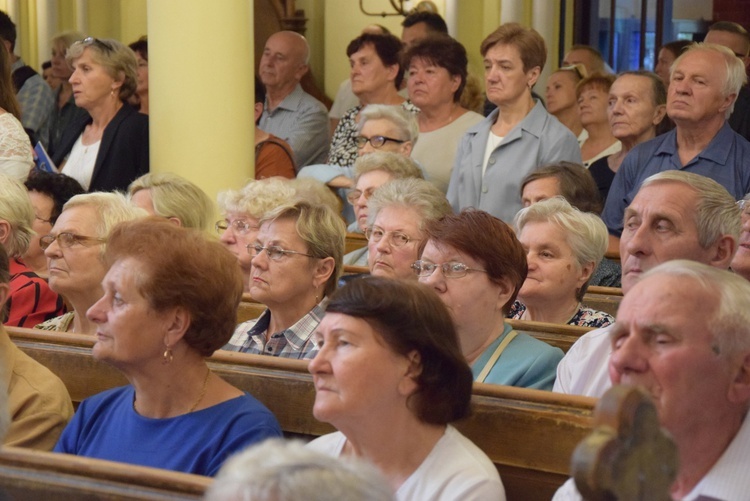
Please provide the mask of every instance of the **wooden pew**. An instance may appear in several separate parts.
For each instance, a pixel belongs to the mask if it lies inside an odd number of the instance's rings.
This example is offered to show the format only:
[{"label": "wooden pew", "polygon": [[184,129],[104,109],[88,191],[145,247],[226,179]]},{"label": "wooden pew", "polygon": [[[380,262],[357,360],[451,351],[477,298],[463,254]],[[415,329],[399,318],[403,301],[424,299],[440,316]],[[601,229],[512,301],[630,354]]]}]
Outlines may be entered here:
[{"label": "wooden pew", "polygon": [[622,300],[622,296],[612,295],[606,295],[586,293],[584,296],[582,303],[585,306],[596,310],[603,311],[615,317],[620,304]]},{"label": "wooden pew", "polygon": [[77,501],[115,500],[159,500],[200,500],[212,479],[201,476],[95,459],[37,451],[13,447],[3,447],[0,451],[0,493],[15,501],[36,501],[42,499],[73,499]]},{"label": "wooden pew", "polygon": [[345,240],[345,255],[353,251],[361,248],[367,246],[367,240],[364,234],[359,233],[347,232]]},{"label": "wooden pew", "polygon": [[[548,500],[568,476],[569,458],[575,446],[590,430],[594,399],[555,394],[541,391],[475,383],[472,416],[455,425],[488,454],[501,474],[509,499]],[[220,351],[209,359],[209,364],[216,373],[238,387],[251,393],[268,407],[278,418],[282,428],[287,435],[309,439],[333,431],[332,426],[314,420],[311,411],[315,396],[312,378],[306,369],[307,362]],[[104,389],[124,383],[122,376],[114,369],[93,359],[89,353],[95,339],[74,335],[14,328],[8,328],[11,337],[20,348],[55,372],[67,385],[73,399],[77,402]]]},{"label": "wooden pew", "polygon": [[623,297],[623,292],[622,288],[616,287],[594,286],[590,286],[587,290],[587,294],[593,294],[609,296],[616,296]]},{"label": "wooden pew", "polygon": [[593,330],[592,328],[541,322],[509,319],[505,319],[517,332],[523,332],[549,344],[561,348],[565,354],[576,340],[581,336],[587,332]]}]

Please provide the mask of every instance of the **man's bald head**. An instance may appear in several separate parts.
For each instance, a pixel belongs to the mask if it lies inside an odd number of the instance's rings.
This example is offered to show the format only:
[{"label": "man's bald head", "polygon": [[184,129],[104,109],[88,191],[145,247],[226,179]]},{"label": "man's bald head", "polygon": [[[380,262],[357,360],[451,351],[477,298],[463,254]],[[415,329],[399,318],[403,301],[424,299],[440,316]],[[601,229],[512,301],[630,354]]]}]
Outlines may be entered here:
[{"label": "man's bald head", "polygon": [[308,70],[309,52],[309,46],[305,38],[296,32],[288,31],[282,31],[274,34],[267,40],[260,63],[259,72],[261,80],[269,92],[282,90],[287,94],[293,90]]}]

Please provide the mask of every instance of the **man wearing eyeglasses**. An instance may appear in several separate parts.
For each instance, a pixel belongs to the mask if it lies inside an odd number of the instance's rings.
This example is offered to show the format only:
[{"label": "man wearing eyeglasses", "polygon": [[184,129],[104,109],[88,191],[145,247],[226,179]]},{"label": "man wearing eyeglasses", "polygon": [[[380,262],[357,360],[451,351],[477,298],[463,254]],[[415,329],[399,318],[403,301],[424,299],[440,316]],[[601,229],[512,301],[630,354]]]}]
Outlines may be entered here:
[{"label": "man wearing eyeglasses", "polygon": [[5,248],[10,257],[10,289],[7,303],[8,317],[4,320],[5,325],[31,328],[40,323],[65,313],[63,298],[49,288],[48,284],[25,265],[21,258],[28,248],[32,232],[32,226],[35,216],[34,210],[26,190],[20,182],[0,173],[0,242]]},{"label": "man wearing eyeglasses", "polygon": [[297,171],[306,165],[324,163],[328,156],[329,141],[327,109],[323,104],[302,89],[300,81],[308,71],[309,47],[305,38],[296,32],[282,31],[272,35],[265,44],[259,67],[259,76],[266,90],[266,100],[259,124],[259,128],[286,141],[295,153]]},{"label": "man wearing eyeglasses", "polygon": [[0,11],[0,38],[5,46],[12,62],[12,77],[18,100],[22,110],[21,122],[34,144],[36,139],[47,136],[43,132],[47,127],[55,98],[53,92],[41,76],[32,68],[26,65],[22,59],[14,54],[17,33],[16,26],[5,12]]}]

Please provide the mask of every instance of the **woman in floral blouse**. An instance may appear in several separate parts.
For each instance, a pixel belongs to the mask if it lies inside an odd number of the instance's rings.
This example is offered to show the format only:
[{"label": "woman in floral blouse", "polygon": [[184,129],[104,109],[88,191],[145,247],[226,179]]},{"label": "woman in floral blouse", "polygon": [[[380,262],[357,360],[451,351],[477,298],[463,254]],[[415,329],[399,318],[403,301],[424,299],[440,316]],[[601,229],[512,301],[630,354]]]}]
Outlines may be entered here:
[{"label": "woman in floral blouse", "polygon": [[589,327],[603,327],[615,321],[609,314],[584,307],[581,303],[592,274],[607,249],[608,235],[606,227],[599,217],[592,213],[584,213],[573,207],[563,197],[554,197],[521,209],[515,219],[516,232],[527,256],[528,274],[519,292],[518,297],[508,316],[512,318]]}]

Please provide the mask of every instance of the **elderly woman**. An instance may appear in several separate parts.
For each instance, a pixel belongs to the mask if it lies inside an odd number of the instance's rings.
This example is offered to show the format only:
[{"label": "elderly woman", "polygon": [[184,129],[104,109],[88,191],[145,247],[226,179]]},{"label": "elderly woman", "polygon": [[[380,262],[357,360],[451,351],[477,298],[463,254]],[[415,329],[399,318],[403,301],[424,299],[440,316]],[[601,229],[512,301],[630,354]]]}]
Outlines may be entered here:
[{"label": "elderly woman", "polygon": [[461,106],[460,99],[466,85],[468,60],[464,47],[456,40],[448,36],[433,36],[420,41],[410,48],[405,56],[405,65],[408,69],[408,81],[409,99],[421,110],[417,116],[420,138],[412,153],[412,157],[425,167],[428,180],[437,186],[441,191],[446,192],[459,141],[468,128],[482,121],[484,117]]},{"label": "elderly woman", "polygon": [[65,205],[51,232],[40,238],[40,244],[48,260],[50,288],[64,297],[73,309],[62,315],[34,326],[39,329],[94,335],[97,326],[86,317],[86,312],[103,294],[102,281],[106,273],[104,258],[107,238],[114,227],[119,223],[146,216],[146,212],[131,205],[123,195],[118,193],[92,193],[74,196]]},{"label": "elderly woman", "polygon": [[554,116],[578,138],[579,144],[588,136],[581,123],[577,102],[576,89],[577,84],[587,75],[585,66],[578,64],[560,68],[550,75],[547,82],[545,95],[548,112]]},{"label": "elderly woman", "polygon": [[23,261],[22,257],[28,249],[33,233],[32,227],[35,216],[34,210],[26,190],[21,182],[4,174],[0,174],[0,242],[5,248],[10,259],[9,267],[10,277],[6,315],[0,314],[5,325],[31,328],[38,323],[60,315],[65,311],[63,299],[49,287],[46,281],[34,273]]},{"label": "elderly woman", "polygon": [[505,221],[511,221],[521,206],[519,187],[523,177],[541,165],[558,161],[580,162],[580,149],[574,134],[545,110],[543,104],[532,97],[531,90],[537,81],[546,61],[547,52],[545,42],[538,32],[515,23],[508,23],[501,26],[482,41],[481,52],[484,59],[486,91],[489,100],[499,107],[484,120],[467,131],[458,147],[447,195],[455,211],[469,206],[484,210]]},{"label": "elderly woman", "polygon": [[34,220],[32,227],[34,234],[30,241],[29,247],[23,256],[23,260],[27,266],[40,276],[47,277],[47,259],[40,245],[40,238],[49,233],[63,210],[63,205],[74,196],[85,192],[77,181],[65,175],[34,169],[24,183],[34,210]]},{"label": "elderly woman", "polygon": [[405,72],[400,62],[402,46],[400,40],[391,34],[375,34],[365,33],[351,41],[346,51],[350,61],[352,89],[361,104],[349,110],[343,115],[336,128],[332,139],[328,164],[350,166],[354,163],[358,154],[357,127],[361,110],[366,106],[372,104],[401,105],[408,111],[415,113],[419,110],[404,100],[398,93]]},{"label": "elderly woman", "polygon": [[127,46],[135,53],[137,66],[137,86],[133,98],[135,98],[139,112],[148,115],[149,109],[148,54],[148,43],[147,38],[145,35]]},{"label": "elderly woman", "polygon": [[197,230],[184,229],[155,217],[121,224],[111,234],[104,256],[109,268],[103,281],[104,295],[88,310],[87,317],[97,325],[93,357],[112,365],[123,373],[131,385],[110,390],[84,400],[53,451],[204,475],[215,475],[227,457],[249,445],[281,434],[277,420],[260,402],[213,374],[204,360],[224,344],[231,334],[242,292],[242,285],[235,259],[217,242],[210,240]]},{"label": "elderly woman", "polygon": [[750,195],[746,195],[738,204],[742,213],[741,219],[742,223],[740,236],[736,253],[732,261],[731,266],[731,270],[749,280],[750,280]]},{"label": "elderly woman", "polygon": [[259,222],[265,213],[292,200],[296,192],[292,186],[287,181],[277,178],[268,178],[263,180],[251,181],[241,190],[229,190],[218,194],[218,206],[224,217],[215,223],[215,228],[220,237],[221,242],[238,260],[242,274],[245,292],[249,292],[250,288],[251,261],[252,257],[246,248],[255,242],[259,226]]},{"label": "elderly woman", "polygon": [[413,279],[414,275],[410,265],[418,258],[419,252],[426,238],[424,228],[430,222],[453,212],[444,195],[435,186],[422,179],[395,179],[378,189],[370,200],[369,205],[368,227],[365,234],[368,240],[368,262],[371,275],[405,279]]},{"label": "elderly woman", "polygon": [[666,114],[666,89],[664,84],[656,74],[640,70],[621,73],[612,84],[609,91],[607,113],[612,135],[621,142],[622,146],[620,151],[595,161],[589,167],[599,189],[602,201],[605,202],[614,177],[625,157],[635,146],[653,138],[658,134],[658,128]]},{"label": "elderly woman", "polygon": [[592,163],[601,158],[619,152],[621,148],[621,143],[612,134],[607,115],[609,92],[611,86],[615,79],[613,75],[595,74],[581,80],[576,88],[576,93],[580,118],[582,124],[587,133],[587,137],[581,144],[581,155],[584,167],[589,167]]},{"label": "elderly woman", "polygon": [[263,217],[255,241],[246,248],[252,259],[252,278],[250,292],[253,298],[268,307],[259,318],[240,324],[224,349],[229,350],[289,358],[308,359],[315,356],[318,348],[311,336],[323,316],[327,296],[334,291],[343,267],[342,262],[346,227],[340,217],[326,205],[312,205],[304,200],[277,207]]},{"label": "elderly woman", "polygon": [[608,233],[602,220],[596,215],[579,211],[561,197],[555,197],[532,205],[519,212],[515,221],[518,237],[527,255],[528,274],[518,294],[518,299],[507,316],[511,318],[598,328],[614,323],[614,318],[609,314],[583,307],[581,303],[590,279],[606,250]]},{"label": "elderly woman", "polygon": [[426,231],[428,239],[420,260],[414,263],[413,268],[420,281],[435,290],[450,312],[457,331],[463,355],[471,367],[474,381],[550,390],[554,383],[556,366],[563,356],[563,352],[525,334],[514,331],[504,320],[526,276],[526,262],[523,250],[511,228],[500,220],[483,211],[468,209],[457,215],[449,215],[428,225]]},{"label": "elderly woman", "polygon": [[182,177],[172,173],[149,173],[135,180],[128,188],[128,195],[130,200],[134,205],[143,209],[150,214],[166,218],[180,226],[206,231],[210,228],[210,220],[214,213],[213,203],[206,193],[195,184]]},{"label": "elderly woman", "polygon": [[49,117],[48,132],[45,137],[40,135],[40,140],[45,144],[48,154],[53,156],[58,148],[63,134],[70,124],[85,120],[87,113],[85,109],[76,106],[72,87],[69,81],[73,70],[66,60],[66,53],[69,47],[85,37],[77,32],[63,32],[51,38],[51,68],[53,76],[61,82],[55,93],[56,98]]},{"label": "elderly woman", "polygon": [[433,292],[415,283],[374,277],[349,283],[333,296],[316,334],[321,352],[308,364],[317,391],[313,411],[316,419],[332,424],[338,431],[312,441],[309,447],[333,456],[354,456],[367,460],[380,469],[399,500],[427,500],[448,499],[505,500],[504,489],[495,467],[483,452],[449,423],[469,415],[472,381],[471,372],[463,358],[449,313]]},{"label": "elderly woman", "polygon": [[66,128],[52,157],[53,162],[62,168],[61,172],[75,178],[88,191],[101,191],[126,190],[131,182],[149,171],[149,145],[148,116],[139,113],[125,102],[135,92],[137,85],[137,64],[133,51],[115,40],[103,40],[89,37],[71,45],[66,54],[66,60],[74,69],[69,81],[72,86],[76,106],[85,109],[88,113],[84,118],[72,123]]},{"label": "elderly woman", "polygon": [[[377,188],[395,179],[415,178],[423,179],[422,173],[418,165],[411,159],[397,154],[385,152],[375,152],[358,158],[354,165],[355,175],[355,188],[347,194],[347,199],[354,208],[355,214],[355,227],[349,230],[364,232],[367,228],[369,200]],[[368,266],[368,246],[359,249],[355,250],[344,256],[344,265]]]}]

